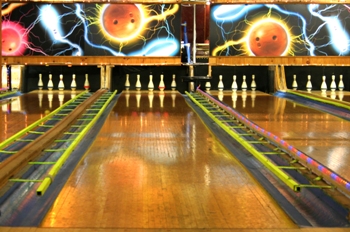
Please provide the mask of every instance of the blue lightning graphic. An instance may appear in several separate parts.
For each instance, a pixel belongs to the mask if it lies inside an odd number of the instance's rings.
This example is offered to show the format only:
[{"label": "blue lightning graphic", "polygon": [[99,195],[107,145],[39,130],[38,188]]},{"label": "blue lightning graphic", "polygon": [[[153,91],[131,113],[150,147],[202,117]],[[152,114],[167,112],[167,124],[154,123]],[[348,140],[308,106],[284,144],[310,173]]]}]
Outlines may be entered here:
[{"label": "blue lightning graphic", "polygon": [[[63,37],[63,32],[61,27],[60,26],[60,22],[61,18],[65,15],[60,16],[52,5],[45,5],[40,8],[40,10],[39,17],[44,27],[46,28],[50,35],[54,43],[65,43],[76,49],[78,51],[73,52],[72,56],[81,56],[83,53],[82,49],[78,45],[73,43],[67,39],[68,36],[73,33],[73,32],[78,25],[73,26],[73,27],[69,33],[64,36]],[[63,50],[56,54],[57,55],[63,54],[67,51]]]}]

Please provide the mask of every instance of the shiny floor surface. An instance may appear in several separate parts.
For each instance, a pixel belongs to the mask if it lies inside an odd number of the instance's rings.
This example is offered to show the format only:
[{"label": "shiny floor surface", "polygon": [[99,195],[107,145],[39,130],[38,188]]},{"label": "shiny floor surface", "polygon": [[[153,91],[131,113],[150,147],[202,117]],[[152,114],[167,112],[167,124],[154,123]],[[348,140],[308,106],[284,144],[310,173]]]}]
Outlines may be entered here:
[{"label": "shiny floor surface", "polygon": [[106,121],[95,141],[69,179],[42,223],[41,227],[62,228],[76,228],[76,232],[83,228],[111,228],[123,231],[195,231],[205,227],[209,231],[220,231],[219,228],[234,228],[241,232],[243,228],[257,229],[297,229],[297,227],[262,187],[250,175],[230,153],[224,149],[186,102],[184,98],[178,93],[167,92],[163,95],[156,91],[152,94],[147,93],[123,92]]},{"label": "shiny floor surface", "polygon": [[[306,154],[318,161],[344,178],[350,181],[350,171],[349,167],[350,159],[350,122],[332,115],[294,103],[288,100],[259,92],[254,93],[249,91],[245,94],[240,91],[235,94],[230,91],[223,94],[216,92],[210,93],[215,97],[219,98],[225,103],[236,110],[241,113],[261,127],[276,135]],[[348,92],[343,95],[349,96]]]},{"label": "shiny floor surface", "polygon": [[75,91],[33,91],[25,94],[0,101],[1,108],[0,115],[0,141],[3,141],[27,127],[38,120],[44,117],[51,112],[56,109],[67,101],[74,97],[81,92]]}]

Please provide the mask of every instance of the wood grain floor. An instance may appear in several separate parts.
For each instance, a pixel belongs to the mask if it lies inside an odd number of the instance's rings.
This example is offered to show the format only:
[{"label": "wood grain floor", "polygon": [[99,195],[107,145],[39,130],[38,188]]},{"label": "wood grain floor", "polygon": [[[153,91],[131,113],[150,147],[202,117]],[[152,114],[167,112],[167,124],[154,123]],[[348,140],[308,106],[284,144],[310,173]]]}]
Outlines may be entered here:
[{"label": "wood grain floor", "polygon": [[164,95],[156,92],[150,95],[146,92],[121,95],[91,148],[73,173],[42,223],[42,227],[50,228],[105,228],[122,229],[122,231],[137,231],[145,229],[160,231],[184,230],[193,231],[199,229],[211,231],[218,229],[296,229],[297,227],[271,197],[223,147],[207,129],[200,119],[191,109],[180,94],[172,94],[167,91]]}]

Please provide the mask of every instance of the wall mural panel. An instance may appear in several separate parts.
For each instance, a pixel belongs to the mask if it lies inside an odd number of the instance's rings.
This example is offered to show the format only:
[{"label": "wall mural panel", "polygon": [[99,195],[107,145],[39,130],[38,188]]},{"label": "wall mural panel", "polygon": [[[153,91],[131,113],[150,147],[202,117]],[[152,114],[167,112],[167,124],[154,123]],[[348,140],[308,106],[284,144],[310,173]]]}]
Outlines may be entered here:
[{"label": "wall mural panel", "polygon": [[2,56],[33,56],[37,55],[52,56],[180,56],[180,39],[181,21],[180,6],[176,4],[72,4],[16,3],[3,3],[2,8]]},{"label": "wall mural panel", "polygon": [[210,19],[210,52],[212,56],[348,56],[350,53],[350,15],[349,13],[350,7],[344,4],[334,4],[330,5],[324,4],[286,4],[282,5],[270,4],[244,4],[240,5],[236,4],[216,4],[211,6]]}]

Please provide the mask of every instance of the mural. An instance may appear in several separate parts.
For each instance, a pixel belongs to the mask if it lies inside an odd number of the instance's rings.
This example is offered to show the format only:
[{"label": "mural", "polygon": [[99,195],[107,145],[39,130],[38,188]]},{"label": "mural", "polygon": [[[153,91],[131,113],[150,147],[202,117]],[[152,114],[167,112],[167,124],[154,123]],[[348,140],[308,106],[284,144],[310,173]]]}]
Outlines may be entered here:
[{"label": "mural", "polygon": [[350,21],[349,6],[342,4],[323,5],[317,4],[286,4],[282,5],[270,4],[237,5],[239,4],[223,5],[216,4],[211,6],[210,19],[210,52],[212,56],[348,56],[350,53],[350,39],[349,35],[350,29]]},{"label": "mural", "polygon": [[176,4],[152,4],[148,5],[140,4],[59,4],[27,3],[3,3],[2,8],[2,56],[29,56],[33,55],[56,56],[180,56],[180,39],[181,21],[180,6]]}]

